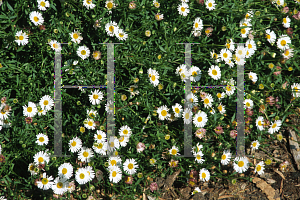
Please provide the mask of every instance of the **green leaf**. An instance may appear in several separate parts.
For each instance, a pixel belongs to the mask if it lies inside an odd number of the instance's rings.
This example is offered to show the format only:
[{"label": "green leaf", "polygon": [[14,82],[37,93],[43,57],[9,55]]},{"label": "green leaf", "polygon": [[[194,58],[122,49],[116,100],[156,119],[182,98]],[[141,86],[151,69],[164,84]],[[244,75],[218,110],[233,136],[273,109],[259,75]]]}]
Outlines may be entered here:
[{"label": "green leaf", "polygon": [[166,52],[163,47],[159,45],[159,48],[162,50],[160,51]]},{"label": "green leaf", "polygon": [[50,4],[50,7],[54,9],[56,12],[57,10],[53,4]]},{"label": "green leaf", "polygon": [[7,0],[7,5],[8,9],[12,11],[13,12],[14,12],[13,8],[11,6],[8,2]]}]

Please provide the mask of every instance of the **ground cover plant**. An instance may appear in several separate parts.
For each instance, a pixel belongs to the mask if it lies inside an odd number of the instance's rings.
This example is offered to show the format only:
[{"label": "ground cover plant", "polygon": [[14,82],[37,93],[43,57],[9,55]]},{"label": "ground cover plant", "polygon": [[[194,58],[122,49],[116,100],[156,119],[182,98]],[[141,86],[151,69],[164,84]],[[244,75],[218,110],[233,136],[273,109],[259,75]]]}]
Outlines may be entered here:
[{"label": "ground cover plant", "polygon": [[[251,182],[254,176],[261,176],[274,162],[283,172],[291,163],[256,158],[236,157],[236,143],[237,65],[244,66],[245,147],[250,150],[247,155],[265,151],[272,141],[284,142],[285,136],[281,131],[285,127],[291,127],[299,134],[297,125],[287,124],[287,118],[299,105],[300,87],[299,48],[300,0],[288,1],[241,1],[235,0],[219,1],[209,0],[131,1],[71,0],[1,1],[0,27],[1,47],[0,67],[1,79],[0,96],[1,100],[0,125],[0,195],[5,199],[98,199],[108,197],[119,199],[136,199],[143,195],[150,199],[161,198],[161,185],[157,180],[177,173],[177,181],[193,188],[189,195],[201,193],[198,183],[244,180]],[[55,53],[60,52],[62,56],[62,85],[98,86],[107,84],[107,44],[98,43],[123,43],[114,45],[115,85],[115,102],[107,102],[106,88],[86,88],[70,89],[62,88],[62,154],[70,157],[54,157],[54,89]],[[192,133],[193,158],[177,157],[184,154],[184,124],[193,124]],[[107,141],[107,112],[114,112],[116,136],[112,144]],[[177,43],[200,43],[191,45],[192,66],[188,68],[185,62],[185,46]],[[185,82],[189,79],[194,86],[215,85],[226,85],[218,88],[195,87],[185,98]],[[192,103],[192,109],[184,108],[185,100]],[[108,149],[113,149],[114,156],[106,157]],[[243,42],[243,47],[236,45]]]}]

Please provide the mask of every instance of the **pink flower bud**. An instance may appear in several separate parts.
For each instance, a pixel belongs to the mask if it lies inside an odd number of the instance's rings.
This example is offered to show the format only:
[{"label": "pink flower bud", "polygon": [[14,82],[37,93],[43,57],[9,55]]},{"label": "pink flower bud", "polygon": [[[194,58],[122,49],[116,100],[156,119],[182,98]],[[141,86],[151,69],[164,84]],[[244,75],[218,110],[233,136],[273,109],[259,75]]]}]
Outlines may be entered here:
[{"label": "pink flower bud", "polygon": [[237,135],[237,131],[235,130],[231,130],[230,133],[230,137],[234,139],[235,139]]},{"label": "pink flower bud", "polygon": [[152,182],[150,185],[150,189],[153,193],[154,190],[158,190],[158,186],[156,182]]},{"label": "pink flower bud", "polygon": [[145,147],[145,144],[140,142],[138,143],[136,149],[137,147],[137,152],[140,153],[143,151],[144,151]]}]

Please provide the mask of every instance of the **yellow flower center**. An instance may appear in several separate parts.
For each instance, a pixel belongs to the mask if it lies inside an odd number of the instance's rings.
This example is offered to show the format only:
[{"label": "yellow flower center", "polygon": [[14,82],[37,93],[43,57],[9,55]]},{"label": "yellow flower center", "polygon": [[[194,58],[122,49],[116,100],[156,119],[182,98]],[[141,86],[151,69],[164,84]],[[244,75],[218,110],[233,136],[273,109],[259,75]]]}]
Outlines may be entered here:
[{"label": "yellow flower center", "polygon": [[119,35],[121,38],[124,37],[124,33],[119,33]]},{"label": "yellow flower center", "polygon": [[120,140],[118,141],[123,142],[125,138],[123,136],[118,139]]},{"label": "yellow flower center", "polygon": [[75,147],[76,145],[76,141],[73,141],[71,144],[71,146]]},{"label": "yellow flower center", "polygon": [[243,167],[244,166],[244,162],[243,161],[239,161],[238,164],[239,167]]},{"label": "yellow flower center", "polygon": [[35,23],[36,22],[40,21],[39,20],[39,19],[36,15],[34,18]]},{"label": "yellow flower center", "polygon": [[112,174],[113,177],[116,177],[117,173],[116,171],[113,171]]},{"label": "yellow flower center", "polygon": [[226,86],[227,91],[231,91],[231,87],[230,86]]},{"label": "yellow flower center", "polygon": [[114,4],[110,2],[108,3],[107,4],[108,9],[112,9],[113,5]]},{"label": "yellow flower center", "polygon": [[244,34],[246,33],[246,29],[244,27],[242,30],[241,28],[241,33]]},{"label": "yellow flower center", "polygon": [[82,172],[79,177],[81,178],[79,179],[84,179],[85,176]]},{"label": "yellow flower center", "polygon": [[286,45],[286,41],[284,40],[282,40],[281,43],[282,46],[285,46]]},{"label": "yellow flower center", "polygon": [[117,164],[116,160],[112,160],[111,163],[112,167],[113,166]]},{"label": "yellow flower center", "polygon": [[128,134],[128,130],[123,130],[123,134],[126,135]]},{"label": "yellow flower center", "polygon": [[277,125],[275,122],[272,126],[273,130]]},{"label": "yellow flower center", "polygon": [[283,18],[283,23],[287,23],[287,22],[286,18]]},{"label": "yellow flower center", "polygon": [[38,162],[42,163],[44,161],[43,157],[39,157],[38,160]]},{"label": "yellow flower center", "polygon": [[48,100],[45,100],[43,103],[45,106],[49,104]]},{"label": "yellow flower center", "polygon": [[226,155],[224,153],[221,158],[223,160],[227,159],[226,158]]},{"label": "yellow flower center", "polygon": [[287,56],[289,55],[289,50],[286,50],[284,54]]},{"label": "yellow flower center", "polygon": [[24,38],[21,34],[19,37],[19,40],[23,40]]},{"label": "yellow flower center", "polygon": [[222,95],[220,94],[222,93],[218,93],[217,96],[219,98],[221,98]]},{"label": "yellow flower center", "polygon": [[195,28],[198,28],[199,25],[197,24],[199,23],[195,23]]},{"label": "yellow flower center", "polygon": [[111,142],[110,145],[110,147],[114,147],[114,142]]},{"label": "yellow flower center", "polygon": [[109,29],[110,32],[113,32],[114,31],[114,27],[112,26],[110,26]]},{"label": "yellow flower center", "polygon": [[151,78],[152,81],[155,81],[156,77],[155,79],[155,75],[152,75]]},{"label": "yellow flower center", "polygon": [[251,49],[252,47],[252,45],[250,44],[248,44],[248,48]]},{"label": "yellow flower center", "polygon": [[40,142],[44,142],[44,138],[42,137],[40,137],[39,140]]},{"label": "yellow flower center", "polygon": [[217,75],[217,71],[216,70],[212,70],[212,74],[215,75]]},{"label": "yellow flower center", "polygon": [[250,103],[248,101],[246,104],[247,107],[250,107]]},{"label": "yellow flower center", "polygon": [[81,53],[82,55],[86,55],[86,51],[84,50],[82,50]]},{"label": "yellow flower center", "polygon": [[46,184],[50,181],[46,178],[43,178],[42,180],[42,184],[44,185],[48,185]]},{"label": "yellow flower center", "polygon": [[85,151],[84,153],[83,151],[83,156],[86,157],[90,156],[89,155],[89,153]]},{"label": "yellow flower center", "polygon": [[211,7],[212,7],[212,3],[208,3],[208,6]]},{"label": "yellow flower center", "polygon": [[220,106],[222,105],[218,106],[218,110],[221,111],[222,111],[222,106]]},{"label": "yellow flower center", "polygon": [[28,107],[27,110],[27,112],[32,112],[32,107]]},{"label": "yellow flower center", "polygon": [[78,37],[79,37],[77,33],[74,33],[73,36],[74,39],[78,39]]},{"label": "yellow flower center", "polygon": [[166,116],[167,115],[167,111],[165,110],[164,110],[161,112],[162,116]]},{"label": "yellow flower center", "polygon": [[102,149],[103,145],[101,142],[100,144],[98,144],[97,148],[100,149]]},{"label": "yellow flower center", "polygon": [[97,135],[97,137],[100,141],[102,138],[102,137],[99,133],[99,135]]},{"label": "yellow flower center", "polygon": [[63,183],[59,182],[57,184],[57,188],[62,188],[63,187]]},{"label": "yellow flower center", "polygon": [[186,119],[189,119],[189,113],[186,113],[185,116]]},{"label": "yellow flower center", "polygon": [[65,168],[62,169],[62,174],[66,175],[65,174],[67,173],[67,169]]},{"label": "yellow flower center", "polygon": [[177,150],[175,149],[174,149],[171,151],[172,155],[176,155],[177,154]]},{"label": "yellow flower center", "polygon": [[210,102],[208,98],[207,97],[204,101],[205,104],[209,104],[209,102]]},{"label": "yellow flower center", "polygon": [[129,169],[133,169],[133,164],[131,163],[127,165],[129,166],[128,167]]},{"label": "yellow flower center", "polygon": [[90,120],[88,123],[89,126],[92,126],[93,124],[92,120],[91,122]]},{"label": "yellow flower center", "polygon": [[180,112],[179,108],[175,108],[175,112],[178,113]]},{"label": "yellow flower center", "polygon": [[261,126],[262,126],[262,122],[260,121],[258,121],[258,125]]},{"label": "yellow flower center", "polygon": [[93,99],[98,99],[99,96],[96,94],[94,94],[93,97]]},{"label": "yellow flower center", "polygon": [[202,121],[202,117],[198,117],[197,121],[200,122]]},{"label": "yellow flower center", "polygon": [[45,7],[45,5],[46,5],[44,1],[43,1],[39,4],[43,7]]},{"label": "yellow flower center", "polygon": [[204,179],[206,178],[206,174],[203,172],[201,176],[202,176],[203,180]]},{"label": "yellow flower center", "polygon": [[224,58],[227,58],[228,56],[227,52],[226,54],[225,52],[223,55]]},{"label": "yellow flower center", "polygon": [[181,7],[181,11],[184,12],[185,10],[185,8],[183,7]]},{"label": "yellow flower center", "polygon": [[257,171],[261,171],[261,166],[259,164],[256,168]]},{"label": "yellow flower center", "polygon": [[254,144],[253,142],[253,147],[256,147],[257,145],[256,141]]}]

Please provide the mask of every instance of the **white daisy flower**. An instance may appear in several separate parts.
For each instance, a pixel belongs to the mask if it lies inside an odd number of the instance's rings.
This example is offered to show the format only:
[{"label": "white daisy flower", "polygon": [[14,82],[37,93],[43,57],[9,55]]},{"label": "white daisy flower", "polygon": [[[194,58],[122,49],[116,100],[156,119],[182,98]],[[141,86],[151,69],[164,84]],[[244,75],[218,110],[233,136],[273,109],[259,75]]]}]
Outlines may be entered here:
[{"label": "white daisy flower", "polygon": [[246,28],[242,28],[241,31],[241,37],[243,38],[247,38],[247,34],[248,36],[249,32],[251,29],[250,27],[253,25],[251,24],[249,19],[245,19],[245,18],[241,20],[240,23],[240,27],[242,27],[246,26]]},{"label": "white daisy flower", "polygon": [[175,117],[180,117],[180,116],[182,112],[182,106],[178,103],[177,103],[173,106],[172,107],[174,114],[175,112]]},{"label": "white daisy flower", "polygon": [[251,71],[248,75],[249,77],[252,81],[252,82],[256,83],[258,78],[256,73],[252,72]]},{"label": "white daisy flower", "polygon": [[115,106],[113,101],[111,100],[110,100],[106,103],[105,108],[106,112],[109,112],[107,113],[111,115],[115,114]]},{"label": "white daisy flower", "polygon": [[53,50],[55,50],[57,52],[61,52],[62,48],[61,49],[61,44],[59,43],[55,40],[51,40],[49,43],[49,44]]},{"label": "white daisy flower", "polygon": [[277,47],[282,50],[288,49],[290,48],[288,44],[288,43],[291,44],[291,40],[289,36],[285,35],[282,35],[278,38],[277,43]]},{"label": "white daisy flower", "polygon": [[267,29],[266,32],[266,37],[268,41],[270,44],[274,44],[276,39],[276,35],[273,30],[271,32],[270,29]]},{"label": "white daisy flower", "polygon": [[115,32],[116,34],[119,28],[116,22],[112,21],[111,22],[106,24],[105,27],[105,29],[108,35],[112,37],[115,35]]},{"label": "white daisy flower", "polygon": [[40,99],[39,104],[41,107],[41,108],[47,110],[45,111],[51,110],[54,105],[54,102],[52,98],[50,97],[52,96],[46,95],[44,96]]},{"label": "white daisy flower", "polygon": [[215,59],[216,63],[220,62],[221,60],[220,55],[218,55],[218,54],[214,52],[214,49],[211,53],[210,51],[211,58],[214,59]]},{"label": "white daisy flower", "polygon": [[244,57],[249,58],[253,55],[254,55],[255,51],[252,49],[251,50],[247,49],[246,50],[246,56]]},{"label": "white daisy flower", "polygon": [[153,0],[153,5],[157,8],[161,7],[160,6],[160,3],[156,0]]},{"label": "white daisy flower", "polygon": [[82,149],[78,152],[78,156],[79,160],[81,160],[83,162],[88,162],[86,163],[90,162],[91,159],[94,155],[93,151],[92,150],[92,149],[84,147],[82,147]]},{"label": "white daisy flower", "polygon": [[210,10],[208,11],[214,10],[216,5],[214,0],[206,0],[205,4],[207,9]]},{"label": "white daisy flower", "polygon": [[230,96],[234,93],[235,89],[235,87],[230,85],[228,85],[223,89],[226,91],[226,95],[229,96]]},{"label": "white daisy flower", "polygon": [[[245,65],[245,62],[246,64],[245,58],[241,58],[237,56],[235,58],[235,63],[238,65]],[[246,50],[246,52],[247,52],[247,51]]]},{"label": "white daisy flower", "polygon": [[257,174],[262,175],[264,172],[264,168],[265,170],[264,166],[264,162],[262,161],[260,162],[256,165],[254,173],[259,173]]},{"label": "white daisy flower", "polygon": [[246,50],[253,50],[255,52],[257,49],[255,41],[252,39],[248,39],[246,42],[245,46]]},{"label": "white daisy flower", "polygon": [[69,148],[70,146],[69,151],[72,151],[70,152],[74,153],[78,152],[81,148],[82,146],[82,142],[80,138],[76,137],[74,138],[69,141]]},{"label": "white daisy flower", "polygon": [[58,176],[61,177],[65,177],[66,179],[70,179],[73,175],[73,166],[69,163],[64,163],[60,165],[58,169]]},{"label": "white daisy flower", "polygon": [[159,84],[159,80],[158,79],[160,78],[159,74],[156,70],[152,70],[151,73],[151,77],[149,73],[150,78],[149,76],[150,81],[155,87]]},{"label": "white daisy flower", "polygon": [[159,114],[159,119],[162,120],[168,119],[170,116],[169,112],[168,114],[169,108],[168,110],[167,106],[164,105],[162,106],[157,109],[157,113]]},{"label": "white daisy flower", "polygon": [[174,156],[179,155],[181,154],[178,153],[179,149],[175,146],[172,146],[172,147],[169,151],[170,154]]},{"label": "white daisy flower", "polygon": [[93,91],[91,95],[89,95],[89,99],[92,104],[95,105],[100,104],[101,101],[104,97],[102,92],[98,90],[94,90],[96,91]]},{"label": "white daisy flower", "polygon": [[193,65],[190,69],[189,75],[190,74],[191,74],[190,79],[191,82],[196,82],[200,80],[201,76],[201,71],[198,67],[194,66]]},{"label": "white daisy flower", "polygon": [[46,173],[43,173],[43,176],[41,181],[37,181],[37,187],[40,189],[47,190],[51,188],[53,184],[53,177],[51,176],[47,176]]},{"label": "white daisy flower", "polygon": [[230,161],[232,154],[231,156],[230,150],[224,150],[223,155],[221,157],[221,164],[224,165],[228,165]]},{"label": "white daisy flower", "polygon": [[119,135],[121,136],[125,136],[130,137],[132,134],[131,128],[129,126],[125,125],[123,126],[119,129]]},{"label": "white daisy flower", "polygon": [[122,147],[125,147],[129,141],[129,137],[127,136],[122,136],[119,138],[119,142]]},{"label": "white daisy flower", "polygon": [[81,40],[83,40],[83,38],[79,32],[74,30],[71,34],[70,32],[70,35],[72,39],[71,40],[72,42],[80,44]]},{"label": "white daisy flower", "polygon": [[253,101],[250,99],[245,99],[244,102],[245,106],[244,104],[244,108],[247,108],[252,109],[253,107]]},{"label": "white daisy flower", "polygon": [[44,11],[48,8],[46,7],[50,7],[49,1],[41,0],[37,0],[38,5],[38,9]]},{"label": "white daisy flower", "polygon": [[215,110],[212,108],[209,112],[213,115],[214,113],[215,115]]},{"label": "white daisy flower", "polygon": [[120,145],[120,143],[116,136],[115,137],[110,139],[108,142],[108,151],[110,151],[111,152],[112,151],[116,151],[114,150],[119,149]]},{"label": "white daisy flower", "polygon": [[191,93],[189,94],[188,94],[186,98],[187,100],[187,102],[191,103],[192,108],[193,107],[197,105],[198,104],[198,100],[197,96],[192,93]]},{"label": "white daisy flower", "polygon": [[282,121],[280,120],[274,120],[276,121],[271,123],[273,124],[271,124],[269,130],[267,131],[271,134],[275,133],[273,132],[278,132],[280,128],[281,124],[282,126]]},{"label": "white daisy flower", "polygon": [[200,17],[197,17],[194,22],[193,27],[194,30],[199,30],[200,32],[203,28],[203,20],[200,19]]},{"label": "white daisy flower", "polygon": [[225,93],[223,92],[221,93],[217,93],[217,96],[219,101],[225,97]]},{"label": "white daisy flower", "polygon": [[94,118],[98,115],[97,111],[91,110],[87,110],[87,115],[92,118]]},{"label": "white daisy flower", "polygon": [[212,102],[214,102],[214,101],[211,94],[207,94],[205,98],[200,101],[203,101],[205,109],[206,108],[212,107]]},{"label": "white daisy flower", "polygon": [[180,73],[181,80],[185,82],[188,78],[189,80],[191,76],[191,74],[190,72],[192,71],[185,69],[183,69]]},{"label": "white daisy flower", "polygon": [[158,21],[160,21],[164,19],[164,18],[163,14],[158,13],[156,14],[155,15],[155,19]]},{"label": "white daisy flower", "polygon": [[285,60],[286,59],[291,59],[289,58],[293,57],[293,49],[291,48],[287,49],[285,49],[285,50],[282,54]]},{"label": "white daisy flower", "polygon": [[36,144],[37,143],[39,145],[45,145],[43,144],[47,145],[49,140],[47,135],[43,134],[44,133],[40,133],[36,136],[37,138]]},{"label": "white daisy flower", "polygon": [[207,169],[203,168],[202,168],[199,173],[200,180],[205,182],[210,180],[210,173]]},{"label": "white daisy flower", "polygon": [[245,16],[245,20],[246,19],[250,21],[251,21],[251,19],[253,16],[253,10],[249,10],[246,14]]},{"label": "white daisy flower", "polygon": [[110,182],[117,183],[122,179],[122,173],[121,169],[117,166],[112,166],[114,167],[109,168],[110,173],[109,176]]},{"label": "white daisy flower", "polygon": [[261,116],[259,116],[256,120],[256,125],[259,130],[262,131],[264,130],[263,123],[264,125],[264,118]]},{"label": "white daisy flower", "polygon": [[77,182],[81,185],[85,184],[89,181],[88,177],[89,179],[89,174],[88,174],[86,169],[84,168],[80,168],[76,171],[75,176],[75,178]]},{"label": "white daisy flower", "polygon": [[95,173],[92,167],[90,166],[86,166],[85,169],[87,172],[89,176],[88,177],[88,181],[92,181],[95,177]]},{"label": "white daisy flower", "polygon": [[[105,6],[109,11],[113,10],[111,9],[116,7],[116,6],[113,0],[109,0],[105,2]],[[110,11],[109,13],[111,13]]]},{"label": "white daisy flower", "polygon": [[200,189],[199,187],[196,187],[192,193],[193,196],[195,194],[202,191]]},{"label": "white daisy flower", "polygon": [[242,46],[238,46],[235,51],[235,53],[236,57],[243,58],[245,58],[246,54],[246,48]]},{"label": "white daisy flower", "polygon": [[86,121],[88,122],[84,124],[84,127],[91,130],[95,130],[95,126],[96,126],[93,119],[91,119],[87,118]]},{"label": "white daisy flower", "polygon": [[229,39],[225,45],[227,49],[231,51],[232,52],[233,52],[235,48],[234,43],[232,39]]},{"label": "white daisy flower", "polygon": [[92,0],[83,0],[83,6],[84,6],[88,9],[92,9],[97,5],[93,4]]},{"label": "white daisy flower", "polygon": [[199,152],[194,154],[195,158],[195,160],[198,161],[196,162],[201,164],[206,161],[203,159],[203,155],[204,155],[200,150]]},{"label": "white daisy flower", "polygon": [[278,6],[283,6],[284,4],[284,0],[273,0],[272,3],[273,4],[277,3],[275,4]]},{"label": "white daisy flower", "polygon": [[217,108],[222,115],[224,115],[226,112],[225,105],[221,105],[223,104],[221,102]]},{"label": "white daisy flower", "polygon": [[[191,153],[192,152],[193,154],[197,154],[200,150],[201,151],[202,148],[203,150],[203,145],[200,145],[199,141],[194,148],[193,146]],[[196,133],[200,134],[202,133],[198,132]]]},{"label": "white daisy flower", "polygon": [[291,85],[291,88],[293,97],[300,97],[300,84],[298,83],[293,83],[293,85]]},{"label": "white daisy flower", "polygon": [[46,152],[48,151],[47,149],[44,153],[44,151],[40,151],[34,155],[34,163],[37,167],[40,164],[45,164],[46,161],[48,165],[50,160],[50,155]]},{"label": "white daisy flower", "polygon": [[28,35],[24,32],[21,31],[23,30],[16,32],[15,38],[16,38],[15,42],[19,45],[17,46],[24,45],[28,44]]},{"label": "white daisy flower", "polygon": [[252,141],[251,146],[252,150],[257,150],[260,145],[261,144],[257,141],[259,140],[254,140],[256,141]]},{"label": "white daisy flower", "polygon": [[177,67],[175,74],[180,75],[181,72],[185,70],[187,70],[187,68],[185,64],[181,64],[181,65]]},{"label": "white daisy flower", "polygon": [[215,80],[219,80],[221,77],[221,72],[219,66],[215,65],[212,65],[209,70],[208,72],[209,76],[210,76]]},{"label": "white daisy flower", "polygon": [[3,109],[5,108],[0,108],[0,118],[1,120],[5,120],[9,117],[10,113],[9,115],[10,109],[9,111],[5,110]]},{"label": "white daisy flower", "polygon": [[225,59],[225,63],[228,65],[229,65],[230,68],[233,68],[234,66],[234,64],[231,59],[227,59],[226,61]]},{"label": "white daisy flower", "polygon": [[[35,175],[39,174],[35,171],[33,170],[37,167],[33,164],[35,163],[30,163],[28,167],[28,171],[30,172],[32,176]],[[0,150],[0,154],[1,156],[1,152]]]},{"label": "white daisy flower", "polygon": [[99,143],[95,143],[92,148],[93,148],[93,150],[97,153],[101,155],[106,155],[107,147],[107,142],[97,142]]},{"label": "white daisy flower", "polygon": [[28,102],[28,106],[24,105],[26,106],[22,106],[23,108],[23,115],[27,117],[34,117],[37,112],[38,111],[36,106],[35,103],[31,102]]},{"label": "white daisy flower", "polygon": [[188,124],[191,123],[192,119],[192,112],[190,108],[185,108],[182,116],[184,120],[184,124]]},{"label": "white daisy flower", "polygon": [[100,130],[97,130],[97,134],[94,134],[94,138],[96,141],[97,142],[105,142],[107,138],[106,137],[106,133]]},{"label": "white daisy flower", "polygon": [[189,12],[190,12],[189,7],[187,3],[182,2],[182,4],[178,6],[178,10],[180,15],[187,16]]},{"label": "white daisy flower", "polygon": [[116,37],[120,40],[124,40],[124,41],[128,38],[128,34],[123,31],[123,29],[118,29],[117,34],[116,32]]},{"label": "white daisy flower", "polygon": [[121,160],[120,156],[113,156],[109,157],[108,161],[109,165],[109,169],[110,168],[114,166],[120,166],[122,163],[122,158]]},{"label": "white daisy flower", "polygon": [[222,49],[220,52],[221,60],[225,61],[229,59],[229,61],[232,57],[232,53],[228,50],[226,49]]},{"label": "white daisy flower", "polygon": [[233,167],[236,172],[241,173],[245,172],[247,171],[249,166],[248,167],[249,162],[247,158],[245,157],[236,157],[234,160]]},{"label": "white daisy flower", "polygon": [[125,159],[127,160],[123,163],[123,167],[124,171],[130,175],[132,175],[136,173],[136,168],[140,167],[138,166],[136,161],[134,160],[136,159]]},{"label": "white daisy flower", "polygon": [[194,116],[193,121],[195,126],[198,127],[203,128],[206,124],[208,120],[207,115],[206,113],[202,111],[198,111],[198,113]]},{"label": "white daisy flower", "polygon": [[63,195],[66,191],[67,193],[67,189],[69,184],[68,180],[64,177],[57,177],[54,181],[53,186],[52,184],[52,189],[54,193],[55,194],[59,195]]},{"label": "white daisy flower", "polygon": [[83,60],[89,57],[90,55],[90,50],[85,46],[80,46],[77,50],[77,55],[83,59]]},{"label": "white daisy flower", "polygon": [[32,24],[33,22],[35,26],[42,25],[44,21],[44,20],[41,13],[37,12],[38,11],[35,11],[31,12],[29,16],[31,21],[32,21]]}]

